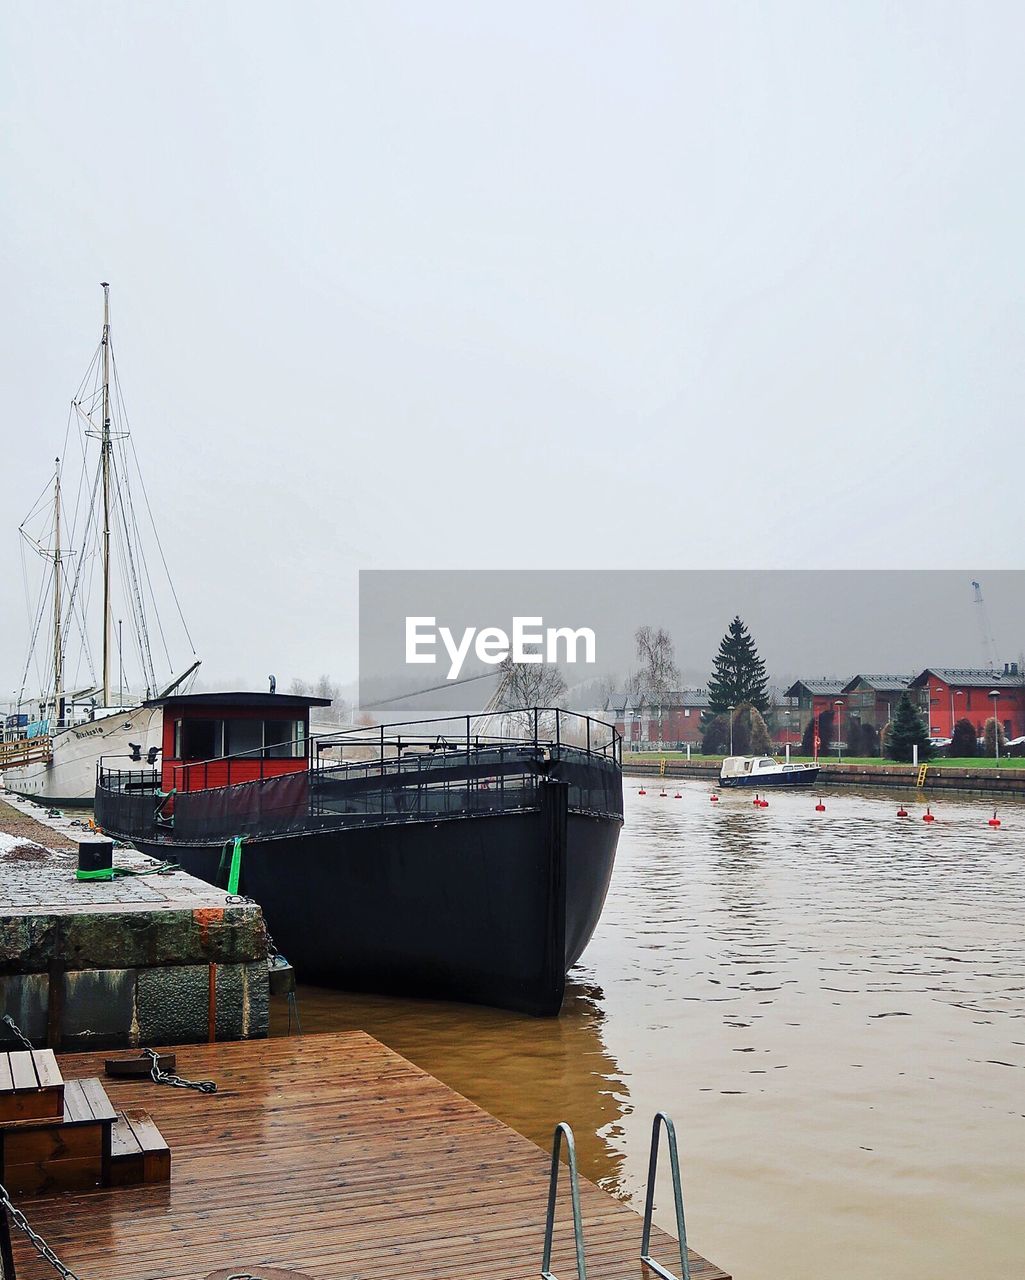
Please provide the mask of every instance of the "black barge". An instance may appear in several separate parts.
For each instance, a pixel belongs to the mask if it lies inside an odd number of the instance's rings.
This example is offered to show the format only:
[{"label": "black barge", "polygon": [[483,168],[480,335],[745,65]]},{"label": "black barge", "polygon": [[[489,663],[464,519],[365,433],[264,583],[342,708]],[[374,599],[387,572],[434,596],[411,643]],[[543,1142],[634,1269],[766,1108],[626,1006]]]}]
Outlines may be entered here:
[{"label": "black barge", "polygon": [[269,929],[304,981],[349,989],[467,1001],[543,1015],[560,1012],[567,970],[578,960],[597,925],[611,877],[623,812],[621,738],[608,724],[563,710],[544,708],[358,729],[311,738],[308,708],[319,700],[272,694],[199,694],[163,700],[163,764],[140,774],[99,765],[95,809],[98,826],[156,856],[175,859],[189,873],[253,898],[262,906]]}]

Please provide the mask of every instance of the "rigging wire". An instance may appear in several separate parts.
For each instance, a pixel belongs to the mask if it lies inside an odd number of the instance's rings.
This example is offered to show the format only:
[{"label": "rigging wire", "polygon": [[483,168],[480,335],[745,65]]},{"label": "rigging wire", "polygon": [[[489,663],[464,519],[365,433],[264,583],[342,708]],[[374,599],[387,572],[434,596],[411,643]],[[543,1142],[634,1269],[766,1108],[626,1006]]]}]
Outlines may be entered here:
[{"label": "rigging wire", "polygon": [[151,529],[177,613],[192,653],[196,651],[173,581],[153,514],[145,481],[128,423],[128,417],[122,394],[112,346],[111,351],[111,362],[114,373],[114,383],[119,409],[125,423],[127,446],[131,453],[150,524]]}]

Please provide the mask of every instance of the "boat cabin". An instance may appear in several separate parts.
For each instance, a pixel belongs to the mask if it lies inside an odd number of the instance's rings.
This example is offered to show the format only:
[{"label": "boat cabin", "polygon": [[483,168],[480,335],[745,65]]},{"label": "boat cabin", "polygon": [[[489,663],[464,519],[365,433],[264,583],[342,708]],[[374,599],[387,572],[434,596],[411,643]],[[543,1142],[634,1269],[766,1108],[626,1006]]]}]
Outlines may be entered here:
[{"label": "boat cabin", "polygon": [[266,693],[230,692],[173,696],[152,700],[144,705],[162,708],[161,790],[178,794],[307,771],[310,708],[330,705],[330,699]]},{"label": "boat cabin", "polygon": [[779,770],[780,762],[771,757],[728,757],[722,761],[721,778],[735,777],[756,774],[760,771],[770,769]]}]

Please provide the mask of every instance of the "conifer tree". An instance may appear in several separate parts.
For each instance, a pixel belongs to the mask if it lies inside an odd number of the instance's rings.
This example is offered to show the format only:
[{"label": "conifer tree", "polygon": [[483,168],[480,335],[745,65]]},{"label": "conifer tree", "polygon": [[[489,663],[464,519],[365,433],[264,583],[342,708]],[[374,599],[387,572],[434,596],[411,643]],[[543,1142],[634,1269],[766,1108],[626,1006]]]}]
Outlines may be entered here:
[{"label": "conifer tree", "polygon": [[709,707],[705,717],[706,724],[719,714],[726,713],[730,706],[736,707],[748,702],[764,715],[769,708],[768,685],[765,666],[743,621],[738,615],[731,623],[721,643],[713,665],[713,673],[708,683]]},{"label": "conifer tree", "polygon": [[907,692],[903,692],[898,702],[889,726],[886,744],[886,754],[890,759],[901,762],[910,762],[913,758],[913,748],[917,743],[919,760],[924,761],[931,757],[932,751],[927,728]]},{"label": "conifer tree", "polygon": [[947,750],[948,755],[955,758],[974,757],[977,753],[977,733],[974,725],[968,718],[961,718],[955,724],[950,745]]}]

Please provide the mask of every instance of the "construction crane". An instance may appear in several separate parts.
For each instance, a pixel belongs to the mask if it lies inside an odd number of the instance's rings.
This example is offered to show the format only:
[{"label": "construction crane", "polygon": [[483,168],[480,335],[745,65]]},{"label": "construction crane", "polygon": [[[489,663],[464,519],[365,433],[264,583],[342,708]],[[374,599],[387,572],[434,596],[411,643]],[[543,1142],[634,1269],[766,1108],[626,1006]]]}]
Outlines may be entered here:
[{"label": "construction crane", "polygon": [[995,670],[998,666],[996,646],[992,632],[980,582],[972,579],[971,584],[974,591],[974,603],[977,607],[976,614],[980,629],[983,650],[989,670]]}]

